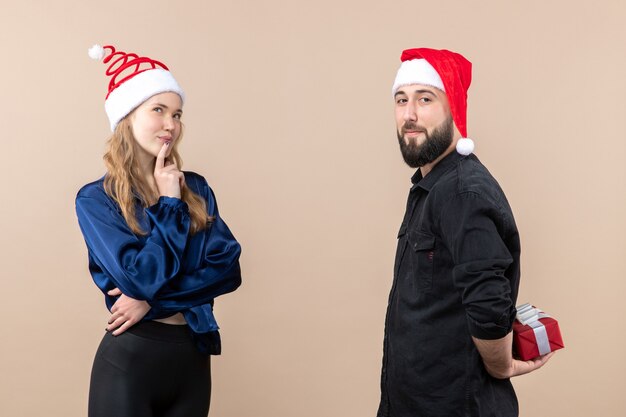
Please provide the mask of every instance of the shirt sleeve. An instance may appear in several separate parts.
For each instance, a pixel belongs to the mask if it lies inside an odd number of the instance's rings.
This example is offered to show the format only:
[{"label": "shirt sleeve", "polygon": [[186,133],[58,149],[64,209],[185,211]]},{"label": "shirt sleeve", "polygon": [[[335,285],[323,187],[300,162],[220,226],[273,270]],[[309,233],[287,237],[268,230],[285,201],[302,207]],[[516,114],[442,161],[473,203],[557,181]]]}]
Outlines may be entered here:
[{"label": "shirt sleeve", "polygon": [[215,297],[231,292],[238,288],[241,283],[241,273],[239,263],[241,248],[239,244],[220,215],[215,196],[203,177],[202,194],[206,201],[208,214],[213,217],[213,221],[204,232],[201,261],[198,267],[192,270],[183,271],[160,290],[156,297],[158,306],[167,309],[175,308],[182,309],[188,309],[212,302]]},{"label": "shirt sleeve", "polygon": [[454,286],[458,289],[467,317],[470,333],[475,337],[481,339],[498,339],[507,335],[511,330],[515,312],[514,302],[511,291],[512,283],[505,273],[514,260],[501,235],[506,228],[507,219],[502,210],[479,194],[474,192],[465,192],[454,197],[443,210],[440,223],[443,239],[451,252],[454,264],[453,273]]},{"label": "shirt sleeve", "polygon": [[79,194],[76,200],[76,210],[79,224],[89,250],[94,260],[121,291],[132,298],[149,301],[153,300],[160,289],[179,273],[190,225],[190,220],[187,205],[180,199],[169,197],[160,197],[157,203],[145,210],[150,226],[146,237],[137,237],[129,227],[120,212],[110,205],[104,196],[83,196]]}]

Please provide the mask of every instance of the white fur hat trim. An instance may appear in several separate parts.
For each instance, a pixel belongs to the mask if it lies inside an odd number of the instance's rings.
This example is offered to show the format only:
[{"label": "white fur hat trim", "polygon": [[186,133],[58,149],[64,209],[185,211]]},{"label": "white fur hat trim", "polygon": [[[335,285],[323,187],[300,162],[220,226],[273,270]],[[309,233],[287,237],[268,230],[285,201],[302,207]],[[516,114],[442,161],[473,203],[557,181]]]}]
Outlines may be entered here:
[{"label": "white fur hat trim", "polygon": [[392,95],[395,95],[398,89],[403,86],[414,84],[422,84],[435,87],[445,92],[445,89],[441,78],[435,69],[424,59],[414,59],[412,60],[404,61],[398,70],[392,89]]},{"label": "white fur hat trim", "polygon": [[160,68],[144,71],[124,82],[109,94],[105,102],[105,110],[109,119],[111,130],[114,131],[120,120],[149,98],[157,94],[165,92],[172,92],[176,93],[181,97],[181,101],[184,101],[184,93],[170,72]]}]

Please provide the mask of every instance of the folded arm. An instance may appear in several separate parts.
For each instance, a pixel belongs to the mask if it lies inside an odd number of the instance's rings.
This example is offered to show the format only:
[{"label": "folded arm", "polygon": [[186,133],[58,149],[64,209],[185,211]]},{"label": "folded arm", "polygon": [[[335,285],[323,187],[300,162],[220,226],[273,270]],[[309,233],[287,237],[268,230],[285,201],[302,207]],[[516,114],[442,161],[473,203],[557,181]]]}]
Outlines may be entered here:
[{"label": "folded arm", "polygon": [[[157,292],[179,273],[190,225],[187,204],[177,198],[161,197],[156,204],[146,209],[145,213],[149,218],[151,227],[145,239],[136,236],[128,226],[123,217],[103,196],[96,198],[79,196],[76,201],[76,210],[80,226],[93,259],[122,293],[136,299],[149,301],[154,299]],[[104,292],[113,288],[102,288]]]}]

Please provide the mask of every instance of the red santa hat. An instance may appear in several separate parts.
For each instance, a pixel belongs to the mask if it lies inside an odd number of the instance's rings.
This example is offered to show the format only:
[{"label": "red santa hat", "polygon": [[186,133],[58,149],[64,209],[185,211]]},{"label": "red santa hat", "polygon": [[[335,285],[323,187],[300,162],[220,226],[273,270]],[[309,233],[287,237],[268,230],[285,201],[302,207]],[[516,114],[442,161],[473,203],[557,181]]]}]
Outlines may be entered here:
[{"label": "red santa hat", "polygon": [[111,77],[105,103],[105,110],[109,119],[111,130],[114,131],[116,126],[122,119],[150,97],[163,92],[176,92],[184,102],[184,92],[169,71],[168,67],[162,63],[147,57],[141,57],[136,54],[116,51],[115,47],[108,45],[104,46],[94,45],[87,52],[92,59],[100,60],[105,64],[109,64],[105,74]]},{"label": "red santa hat", "polygon": [[446,50],[438,50],[426,48],[405,49],[401,56],[402,63],[397,73],[392,90],[394,95],[400,87],[412,84],[421,84],[433,86],[445,92],[447,96],[453,120],[462,137],[457,143],[456,149],[460,154],[469,155],[474,151],[474,142],[467,137],[467,91],[471,83],[471,72],[472,64],[460,54]]}]

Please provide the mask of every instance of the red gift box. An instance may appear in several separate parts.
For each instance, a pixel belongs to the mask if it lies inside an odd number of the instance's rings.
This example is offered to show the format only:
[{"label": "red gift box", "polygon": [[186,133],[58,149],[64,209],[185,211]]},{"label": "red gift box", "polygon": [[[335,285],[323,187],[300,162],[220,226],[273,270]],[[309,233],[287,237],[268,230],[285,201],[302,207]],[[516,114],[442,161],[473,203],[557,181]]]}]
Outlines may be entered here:
[{"label": "red gift box", "polygon": [[548,316],[540,310],[532,307],[529,303],[521,306],[517,307],[518,313],[513,325],[513,336],[514,350],[521,360],[530,360],[565,347],[564,346],[558,324],[556,320]]}]

